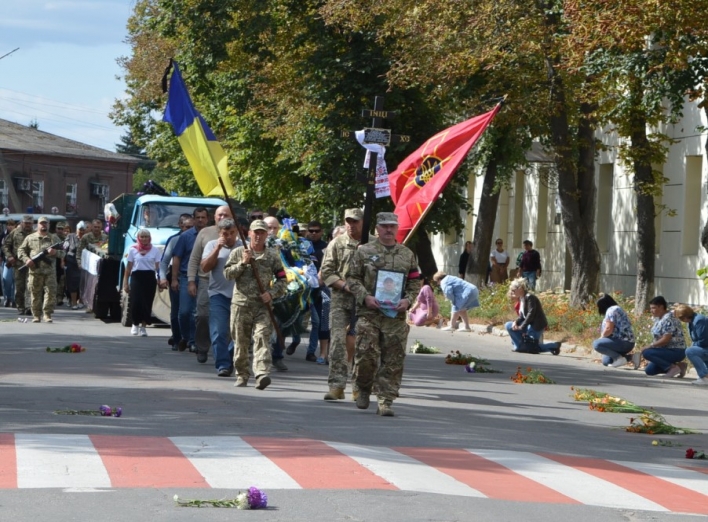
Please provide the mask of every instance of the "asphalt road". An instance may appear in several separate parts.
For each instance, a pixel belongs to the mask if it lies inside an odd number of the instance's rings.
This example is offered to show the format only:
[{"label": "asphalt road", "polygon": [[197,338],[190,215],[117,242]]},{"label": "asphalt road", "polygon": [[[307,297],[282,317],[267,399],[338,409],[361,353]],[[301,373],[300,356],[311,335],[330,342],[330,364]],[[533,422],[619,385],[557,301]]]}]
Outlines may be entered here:
[{"label": "asphalt road", "polygon": [[[395,418],[376,417],[374,405],[367,411],[357,410],[350,398],[336,403],[325,402],[327,368],[304,360],[304,345],[286,360],[290,371],[272,374],[273,384],[265,391],[232,387],[234,380],[217,377],[211,360],[202,366],[192,354],[173,352],[166,342],[170,331],[163,327],[149,328],[147,338],[130,336],[128,328],[103,323],[80,311],[57,310],[54,324],[18,323],[15,311],[0,308],[0,520],[190,520],[230,520],[234,517],[257,517],[264,520],[515,520],[666,520],[695,518],[671,512],[706,513],[708,503],[706,490],[682,501],[683,489],[671,490],[674,499],[665,512],[634,509],[631,501],[616,507],[592,506],[595,483],[586,475],[555,476],[538,462],[540,454],[561,462],[618,462],[662,468],[688,465],[708,474],[708,461],[687,461],[683,455],[688,447],[708,450],[708,418],[705,414],[708,390],[690,385],[690,379],[649,378],[639,371],[605,369],[590,357],[564,353],[560,356],[513,354],[508,339],[474,333],[449,333],[427,328],[413,328],[408,345],[416,339],[441,349],[442,355],[409,355]],[[270,509],[261,512],[178,508],[171,497],[210,499],[233,497],[236,491],[196,484],[191,488],[158,481],[115,486],[118,475],[138,474],[152,440],[188,441],[203,440],[204,447],[230,437],[244,439],[291,475],[304,489],[269,488]],[[474,494],[445,494],[450,474],[452,493],[468,471],[462,463],[446,467],[444,459],[457,458],[464,449],[483,459],[514,458],[514,479],[519,473],[575,499],[571,504],[527,497],[511,479],[508,490],[479,498]],[[431,488],[411,489],[398,485],[399,491],[366,485],[347,487],[350,476],[336,471],[341,461],[331,455],[332,447],[370,453],[377,484],[396,484],[400,477],[381,482],[382,455],[391,448],[432,465]],[[132,464],[117,464],[108,487],[46,487],[52,473],[46,461],[56,454],[64,456],[60,436],[81,444],[88,435],[104,461],[133,456]],[[593,412],[572,398],[571,386],[602,390],[657,410],[671,423],[701,433],[658,437],[624,432],[630,415]],[[443,364],[444,355],[454,349],[488,359],[499,374],[468,374],[463,367]],[[553,385],[519,385],[509,379],[518,366],[538,368],[557,383]],[[92,410],[103,404],[123,407],[122,418],[57,415],[56,410]],[[81,354],[46,353],[46,346],[57,347],[76,341],[87,349]],[[651,441],[660,438],[681,446],[652,446]],[[239,467],[239,459],[224,460],[223,468]],[[300,455],[306,469],[297,468],[293,455]],[[28,447],[40,457],[24,460]],[[255,473],[264,473],[262,461],[257,461]],[[651,491],[641,496],[657,502]],[[628,485],[638,476],[627,476]]]}]

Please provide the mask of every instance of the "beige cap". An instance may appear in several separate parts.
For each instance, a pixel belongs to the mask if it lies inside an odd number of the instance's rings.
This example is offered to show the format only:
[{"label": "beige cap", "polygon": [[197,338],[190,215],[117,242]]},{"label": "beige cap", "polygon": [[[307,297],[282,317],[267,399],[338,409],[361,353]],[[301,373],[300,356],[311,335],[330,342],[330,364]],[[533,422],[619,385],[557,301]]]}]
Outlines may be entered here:
[{"label": "beige cap", "polygon": [[398,217],[395,213],[391,212],[381,212],[377,214],[377,225],[398,225]]},{"label": "beige cap", "polygon": [[32,223],[33,221],[33,217],[30,215],[24,215],[22,218],[22,222],[27,222]]},{"label": "beige cap", "polygon": [[42,216],[38,219],[38,223],[46,222],[49,223],[49,218],[46,216]]},{"label": "beige cap", "polygon": [[353,219],[358,221],[363,219],[363,212],[361,209],[357,208],[354,208],[350,209],[346,209],[344,218],[347,219]]},{"label": "beige cap", "polygon": [[253,231],[259,230],[268,231],[268,229],[267,225],[264,220],[254,220],[250,225],[250,230]]}]

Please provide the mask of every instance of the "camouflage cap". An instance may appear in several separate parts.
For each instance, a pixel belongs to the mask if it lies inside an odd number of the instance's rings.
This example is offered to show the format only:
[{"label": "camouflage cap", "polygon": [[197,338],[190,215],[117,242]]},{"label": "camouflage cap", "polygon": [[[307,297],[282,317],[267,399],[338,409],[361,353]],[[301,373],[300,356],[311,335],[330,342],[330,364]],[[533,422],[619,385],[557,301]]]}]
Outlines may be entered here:
[{"label": "camouflage cap", "polygon": [[377,225],[398,225],[398,217],[395,213],[391,212],[381,212],[377,214]]},{"label": "camouflage cap", "polygon": [[68,225],[66,221],[61,221],[56,224],[56,228],[68,228]]},{"label": "camouflage cap", "polygon": [[32,223],[33,221],[33,217],[30,215],[23,215],[22,220],[22,222],[27,222]]},{"label": "camouflage cap", "polygon": [[38,218],[38,223],[42,223],[43,222],[49,223],[49,218],[46,216],[42,216]]},{"label": "camouflage cap", "polygon": [[346,209],[345,212],[344,218],[347,219],[353,219],[358,221],[363,219],[363,212],[361,209],[357,208],[352,208],[350,209]]},{"label": "camouflage cap", "polygon": [[250,230],[253,231],[259,230],[268,231],[268,229],[267,225],[264,220],[254,220],[250,225]]}]

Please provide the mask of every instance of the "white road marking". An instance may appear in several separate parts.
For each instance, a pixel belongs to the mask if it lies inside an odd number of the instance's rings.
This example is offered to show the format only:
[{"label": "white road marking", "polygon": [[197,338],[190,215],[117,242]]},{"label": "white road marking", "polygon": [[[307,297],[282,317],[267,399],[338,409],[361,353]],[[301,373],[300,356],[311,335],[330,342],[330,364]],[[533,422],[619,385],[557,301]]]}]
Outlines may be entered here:
[{"label": "white road marking", "polygon": [[224,436],[220,437],[171,437],[170,439],[190,461],[212,488],[225,489],[246,489],[251,486],[274,489],[302,489],[298,483],[269,459],[239,437],[235,436]]},{"label": "white road marking", "polygon": [[324,441],[328,445],[351,458],[374,473],[402,490],[486,498],[484,494],[438,470],[415,459],[389,448],[376,448]]}]

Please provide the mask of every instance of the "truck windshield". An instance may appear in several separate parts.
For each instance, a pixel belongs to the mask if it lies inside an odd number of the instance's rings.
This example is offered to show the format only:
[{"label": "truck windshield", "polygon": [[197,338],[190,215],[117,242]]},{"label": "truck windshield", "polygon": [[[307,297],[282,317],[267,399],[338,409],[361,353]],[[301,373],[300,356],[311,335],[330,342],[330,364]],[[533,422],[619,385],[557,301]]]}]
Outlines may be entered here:
[{"label": "truck windshield", "polygon": [[[186,214],[192,215],[195,208],[203,205],[175,204],[152,203],[142,205],[139,213],[137,216],[137,227],[164,228],[178,228],[179,215]],[[206,206],[211,219],[216,207],[212,206]]]}]

